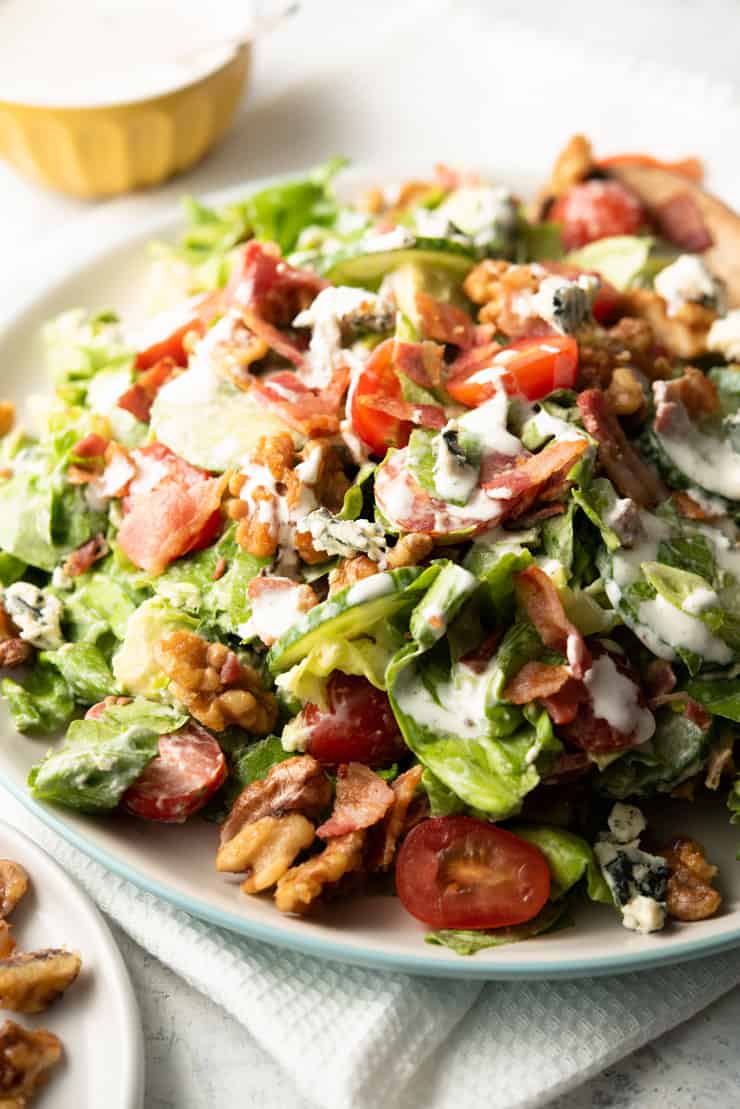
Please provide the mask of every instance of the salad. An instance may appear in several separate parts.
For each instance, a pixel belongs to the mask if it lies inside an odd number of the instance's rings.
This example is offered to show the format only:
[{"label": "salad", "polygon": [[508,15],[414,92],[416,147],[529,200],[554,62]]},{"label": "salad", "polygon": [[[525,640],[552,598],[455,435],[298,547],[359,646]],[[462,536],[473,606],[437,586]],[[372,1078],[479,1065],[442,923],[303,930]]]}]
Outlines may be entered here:
[{"label": "salad", "polygon": [[[144,329],[128,326],[111,313],[66,312],[45,327],[53,394],[33,404],[35,430],[16,425],[11,402],[0,403],[0,659],[3,694],[18,731],[42,738],[28,786],[37,799],[105,818],[120,811],[150,822],[211,821],[216,869],[241,876],[243,894],[272,896],[279,912],[298,914],[377,885],[427,927],[427,939],[466,954],[561,927],[577,898],[590,898],[640,933],[707,918],[720,909],[715,866],[682,830],[686,806],[705,793],[740,820],[740,784],[732,763],[740,706],[740,292],[729,236],[737,218],[701,188],[695,160],[668,165],[635,154],[597,161],[586,138],[576,136],[529,208],[504,188],[449,169],[344,202],[335,187],[337,162],[216,211],[189,200],[180,242],[153,247],[152,316]],[[674,835],[661,842],[647,826],[653,797],[670,798]]]}]

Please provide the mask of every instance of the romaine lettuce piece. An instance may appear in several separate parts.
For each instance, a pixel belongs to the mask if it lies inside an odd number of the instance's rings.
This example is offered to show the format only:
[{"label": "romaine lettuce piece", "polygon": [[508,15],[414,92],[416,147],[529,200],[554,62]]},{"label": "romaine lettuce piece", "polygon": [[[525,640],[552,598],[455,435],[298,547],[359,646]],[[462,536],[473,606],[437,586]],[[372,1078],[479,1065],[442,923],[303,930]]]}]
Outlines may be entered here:
[{"label": "romaine lettuce piece", "polygon": [[512,832],[536,846],[544,854],[551,872],[551,901],[560,899],[585,876],[588,896],[592,900],[612,905],[613,899],[596,860],[591,846],[585,839],[563,828],[543,825],[516,825],[511,828]]},{"label": "romaine lettuce piece", "polygon": [[0,685],[0,691],[7,702],[16,730],[33,735],[46,735],[56,732],[67,724],[74,711],[74,698],[64,677],[53,667],[38,663],[22,684],[10,678],[4,679]]},{"label": "romaine lettuce piece", "polygon": [[28,567],[27,563],[20,559],[4,551],[0,551],[0,586],[6,587],[21,579],[25,574]]},{"label": "romaine lettuce piece", "polygon": [[155,698],[164,696],[169,680],[158,666],[154,658],[154,647],[162,637],[179,628],[192,629],[197,628],[197,621],[182,611],[175,609],[160,597],[154,597],[142,604],[129,619],[122,644],[113,657],[112,668],[116,683],[121,692]]},{"label": "romaine lettuce piece", "polygon": [[94,812],[115,809],[123,794],[157,753],[159,737],[177,730],[187,721],[187,715],[176,709],[137,698],[126,705],[111,705],[96,719],[85,719],[73,721],[61,746],[48,752],[42,761],[32,768],[29,775],[29,785],[35,797],[83,811]]},{"label": "romaine lettuce piece", "polygon": [[77,700],[86,705],[103,700],[107,696],[116,693],[115,682],[110,668],[102,651],[92,643],[79,642],[65,644],[56,650],[43,652],[40,657],[41,663],[55,667],[65,680],[69,688]]},{"label": "romaine lettuce piece", "polygon": [[56,317],[45,326],[43,334],[46,350],[47,362],[59,395],[68,404],[83,404],[92,379],[102,371],[132,371],[134,352],[123,342],[116,315],[110,311],[91,315],[80,309],[72,309]]},{"label": "romaine lettuce piece", "polygon": [[294,667],[276,677],[276,685],[283,694],[301,704],[311,702],[323,709],[327,709],[326,690],[327,679],[334,670],[339,670],[346,674],[364,677],[378,689],[385,689],[385,672],[391,657],[391,651],[368,636],[362,636],[351,640],[345,639],[320,642]]},{"label": "romaine lettuce piece", "polygon": [[693,680],[688,684],[687,692],[713,714],[740,723],[740,677],[735,676],[729,677],[718,671]]},{"label": "romaine lettuce piece", "polygon": [[526,940],[568,925],[569,921],[567,904],[564,900],[548,902],[532,920],[520,924],[487,931],[444,929],[428,933],[425,937],[425,942],[451,948],[457,955],[468,956],[485,949]]},{"label": "romaine lettuce piece", "polygon": [[68,638],[74,641],[96,643],[105,636],[111,634],[118,640],[124,640],[129,620],[144,597],[132,588],[128,590],[114,577],[115,558],[111,557],[91,571],[76,578],[72,589],[61,594],[65,607],[65,626]]},{"label": "romaine lettuce piece", "polygon": [[655,793],[669,793],[683,781],[701,770],[708,754],[710,733],[694,723],[684,711],[676,711],[674,706],[665,706],[656,710],[656,731],[649,741],[627,751],[599,774],[596,784],[596,790],[616,799],[651,795]]}]

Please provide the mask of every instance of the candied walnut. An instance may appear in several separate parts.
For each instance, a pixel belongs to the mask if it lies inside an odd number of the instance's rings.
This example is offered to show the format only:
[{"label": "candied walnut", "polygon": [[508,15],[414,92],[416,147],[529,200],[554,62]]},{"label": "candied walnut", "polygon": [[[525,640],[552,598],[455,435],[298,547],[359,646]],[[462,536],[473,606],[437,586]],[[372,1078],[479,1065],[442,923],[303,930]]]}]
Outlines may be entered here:
[{"label": "candied walnut", "polygon": [[242,873],[247,872],[248,876],[241,886],[243,893],[253,894],[273,886],[291,866],[299,853],[311,845],[315,835],[314,825],[302,814],[295,812],[279,816],[266,816],[254,822],[245,824],[235,836],[220,847],[216,858],[216,870],[223,872]]},{"label": "candied walnut", "polygon": [[669,316],[665,300],[655,291],[647,289],[633,289],[624,293],[625,308],[633,316],[642,318],[649,323],[656,341],[667,349],[671,355],[684,359],[695,359],[707,352],[707,339],[711,326],[717,318],[717,312],[701,304],[687,302]]},{"label": "candied walnut", "polygon": [[666,910],[670,916],[681,921],[696,921],[706,919],[716,913],[722,903],[721,895],[711,884],[717,873],[717,867],[707,862],[700,845],[691,839],[679,837],[659,853],[666,859],[670,874],[667,886]]},{"label": "candied walnut", "polygon": [[345,495],[351,484],[344,470],[344,458],[337,446],[320,439],[308,439],[301,454],[301,464],[302,480],[312,487],[318,502],[332,512],[338,512],[342,507]]},{"label": "candied walnut", "polygon": [[370,857],[369,870],[387,870],[392,865],[399,841],[407,830],[408,815],[423,773],[423,767],[417,764],[399,776],[391,785],[394,796],[393,804],[385,816],[381,825],[372,831],[372,846]]},{"label": "candied walnut", "polygon": [[341,559],[338,564],[329,574],[329,596],[332,596],[346,588],[370,576],[379,572],[378,564],[363,554],[359,554],[350,558]]},{"label": "candied walnut", "polygon": [[347,874],[361,870],[363,863],[363,851],[367,833],[364,828],[329,840],[323,851],[300,865],[288,870],[278,881],[275,896],[276,907],[282,912],[304,914],[318,898]]},{"label": "candied walnut", "polygon": [[61,996],[78,977],[81,967],[80,957],[75,953],[60,949],[45,949],[39,951],[14,955],[0,961],[0,1007],[16,1012],[31,1013],[41,1012]]},{"label": "candied walnut", "polygon": [[28,891],[29,883],[28,876],[25,870],[19,863],[9,860],[0,859],[0,920],[8,917]]},{"label": "candied walnut", "polygon": [[430,554],[434,545],[433,539],[429,535],[413,532],[402,536],[394,547],[388,551],[387,564],[390,569],[395,569],[407,566],[415,566]]},{"label": "candied walnut", "polygon": [[237,798],[227,819],[222,826],[220,836],[222,845],[233,839],[245,824],[256,822],[266,816],[279,816],[291,812],[297,812],[310,819],[318,818],[328,805],[332,794],[331,785],[320,764],[309,754],[288,759],[273,766],[265,778],[252,782],[244,788]]},{"label": "candied walnut", "polygon": [[0,438],[11,432],[15,422],[15,406],[10,400],[0,400]]},{"label": "candied walnut", "polygon": [[651,381],[670,377],[672,372],[672,361],[656,348],[654,335],[647,320],[626,316],[609,329],[594,328],[579,335],[579,360],[578,383],[579,389],[594,386],[606,388],[610,383],[614,370],[619,366],[631,366],[639,370]]},{"label": "candied walnut", "polygon": [[16,944],[11,932],[10,926],[6,920],[0,920],[0,959],[4,959],[11,955],[15,948]]},{"label": "candied walnut", "polygon": [[19,630],[0,601],[0,668],[12,668],[23,664],[31,660],[35,652],[33,645],[20,638]]},{"label": "candied walnut", "polygon": [[[542,267],[512,264],[502,260],[486,259],[478,264],[467,276],[463,286],[467,296],[476,304],[480,305],[479,320],[483,323],[494,325],[495,329],[512,339],[532,330],[532,323],[527,304],[531,295],[537,292],[541,281],[546,274]],[[521,298],[519,306],[516,298]]]},{"label": "candied walnut", "polygon": [[638,415],[643,418],[647,410],[647,399],[640,378],[634,368],[627,366],[617,366],[614,370],[606,392],[613,410],[617,416],[629,416]]},{"label": "candied walnut", "polygon": [[51,1068],[62,1059],[62,1045],[58,1037],[44,1029],[29,1030],[9,1019],[0,1028],[0,1106],[15,1106],[22,1109],[37,1090],[47,1082]]},{"label": "candied walnut", "polygon": [[699,370],[688,365],[680,377],[654,385],[654,392],[657,405],[656,426],[661,418],[661,410],[670,405],[680,404],[684,406],[690,418],[695,421],[717,413],[721,410],[718,393],[715,384]]},{"label": "candied walnut", "polygon": [[265,735],[271,731],[277,717],[277,703],[273,694],[265,690],[256,671],[240,662],[234,653],[223,644],[210,642],[188,630],[178,629],[158,641],[154,649],[155,660],[171,681],[172,693],[200,723],[215,731],[222,731],[230,725],[236,725],[256,734]]}]

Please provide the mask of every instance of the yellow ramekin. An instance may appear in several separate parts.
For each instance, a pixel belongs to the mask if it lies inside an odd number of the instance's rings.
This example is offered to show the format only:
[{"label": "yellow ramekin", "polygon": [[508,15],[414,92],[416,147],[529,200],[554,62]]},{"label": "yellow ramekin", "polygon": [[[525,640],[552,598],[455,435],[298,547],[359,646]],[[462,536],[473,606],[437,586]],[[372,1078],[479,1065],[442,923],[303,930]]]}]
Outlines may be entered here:
[{"label": "yellow ramekin", "polygon": [[0,100],[0,156],[22,173],[51,188],[83,198],[110,196],[157,184],[196,163],[220,137],[232,119],[246,83],[251,64],[251,44],[243,44],[227,62],[206,77],[171,92],[146,99],[109,106],[83,108],[34,106]]}]

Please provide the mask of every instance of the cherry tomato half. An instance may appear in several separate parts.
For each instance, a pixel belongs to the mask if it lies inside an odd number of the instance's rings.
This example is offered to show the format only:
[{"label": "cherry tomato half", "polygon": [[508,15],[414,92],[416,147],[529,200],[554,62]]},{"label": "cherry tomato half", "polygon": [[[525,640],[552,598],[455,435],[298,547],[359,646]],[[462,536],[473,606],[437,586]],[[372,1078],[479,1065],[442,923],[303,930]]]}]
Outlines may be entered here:
[{"label": "cherry tomato half", "polygon": [[327,687],[328,710],[323,710],[314,704],[308,704],[303,711],[303,719],[310,732],[307,750],[318,761],[328,764],[359,762],[372,767],[389,765],[407,752],[386,694],[361,676],[352,676],[336,671],[330,677]]},{"label": "cherry tomato half", "polygon": [[626,187],[617,181],[594,179],[575,185],[555,200],[548,213],[548,219],[561,224],[562,241],[566,249],[574,249],[603,238],[619,235],[631,235],[637,233],[646,221],[646,212],[639,198]]},{"label": "cherry tomato half", "polygon": [[[446,386],[448,392],[453,399],[470,407],[476,407],[492,396],[497,389],[497,381],[500,376],[508,392],[523,394],[528,400],[538,400],[558,388],[572,388],[575,383],[578,365],[578,344],[572,336],[548,335],[516,340],[494,355],[488,367],[474,370],[449,379]],[[492,373],[496,369],[503,371],[503,375]]]},{"label": "cherry tomato half", "polygon": [[550,874],[548,864],[539,849],[511,833],[479,819],[465,816],[431,818],[414,827],[402,844],[396,865],[396,886],[402,904],[410,914],[433,928],[485,929],[509,926],[532,919],[546,904],[550,891]]},{"label": "cherry tomato half", "polygon": [[376,398],[402,401],[401,385],[393,367],[394,339],[388,339],[376,348],[356,381],[351,395],[350,410],[351,421],[355,432],[372,451],[382,457],[389,447],[404,447],[408,441],[413,424],[372,407],[366,402]]},{"label": "cherry tomato half", "polygon": [[204,806],[222,784],[227,776],[226,760],[216,739],[195,722],[191,721],[177,732],[160,737],[157,756],[148,764],[135,782],[124,794],[121,803],[126,810],[144,819],[167,823],[181,823]]}]

